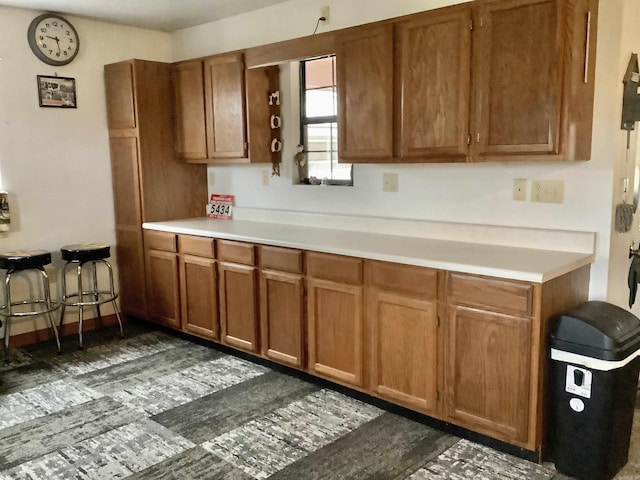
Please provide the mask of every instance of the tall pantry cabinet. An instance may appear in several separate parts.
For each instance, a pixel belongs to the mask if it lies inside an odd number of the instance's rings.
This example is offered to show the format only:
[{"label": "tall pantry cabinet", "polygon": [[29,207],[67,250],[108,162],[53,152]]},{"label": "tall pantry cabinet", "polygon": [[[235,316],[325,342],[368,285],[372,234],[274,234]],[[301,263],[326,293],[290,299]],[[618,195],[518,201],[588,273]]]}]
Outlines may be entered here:
[{"label": "tall pantry cabinet", "polygon": [[131,60],[105,66],[105,83],[112,170],[121,310],[125,313],[148,318],[144,247],[141,223],[201,216],[207,199],[206,165],[188,165],[178,160],[174,151],[171,94],[171,65],[163,63],[137,60]]}]

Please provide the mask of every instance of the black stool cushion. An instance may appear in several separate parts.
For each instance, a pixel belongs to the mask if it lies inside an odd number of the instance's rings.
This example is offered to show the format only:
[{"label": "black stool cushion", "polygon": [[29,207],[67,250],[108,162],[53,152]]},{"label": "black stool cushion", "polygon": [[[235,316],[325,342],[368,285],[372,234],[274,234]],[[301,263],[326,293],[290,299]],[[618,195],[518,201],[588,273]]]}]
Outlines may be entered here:
[{"label": "black stool cushion", "polygon": [[81,263],[96,260],[101,260],[110,257],[110,246],[105,244],[93,243],[88,243],[86,244],[80,244],[68,245],[61,248],[61,255],[63,260],[68,261],[77,261]]},{"label": "black stool cushion", "polygon": [[19,250],[0,253],[0,269],[16,271],[36,268],[40,268],[51,263],[51,253],[43,250]]}]

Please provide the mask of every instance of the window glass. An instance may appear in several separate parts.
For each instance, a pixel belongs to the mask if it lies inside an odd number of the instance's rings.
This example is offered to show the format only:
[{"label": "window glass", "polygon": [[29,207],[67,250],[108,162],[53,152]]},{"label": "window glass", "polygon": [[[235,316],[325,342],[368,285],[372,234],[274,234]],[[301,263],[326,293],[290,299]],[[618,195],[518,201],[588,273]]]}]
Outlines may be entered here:
[{"label": "window glass", "polygon": [[335,56],[321,58],[304,61],[300,63],[301,87],[301,140],[307,160],[301,182],[312,184],[325,184],[352,185],[352,164],[338,164],[338,145],[337,100]]}]

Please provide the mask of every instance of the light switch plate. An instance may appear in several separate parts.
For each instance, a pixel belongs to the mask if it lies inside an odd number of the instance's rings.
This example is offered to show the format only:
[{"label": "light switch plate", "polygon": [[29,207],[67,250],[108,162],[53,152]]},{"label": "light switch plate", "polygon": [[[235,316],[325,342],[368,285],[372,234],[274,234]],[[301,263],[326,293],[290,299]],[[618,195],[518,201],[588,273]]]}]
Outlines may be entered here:
[{"label": "light switch plate", "polygon": [[564,182],[562,181],[544,180],[546,181],[538,180],[533,180],[532,185],[531,202],[552,203],[564,203]]},{"label": "light switch plate", "polygon": [[398,192],[398,173],[383,173],[383,184],[382,188],[383,192]]},{"label": "light switch plate", "polygon": [[269,186],[270,178],[270,172],[267,170],[262,170],[262,185],[265,186]]}]

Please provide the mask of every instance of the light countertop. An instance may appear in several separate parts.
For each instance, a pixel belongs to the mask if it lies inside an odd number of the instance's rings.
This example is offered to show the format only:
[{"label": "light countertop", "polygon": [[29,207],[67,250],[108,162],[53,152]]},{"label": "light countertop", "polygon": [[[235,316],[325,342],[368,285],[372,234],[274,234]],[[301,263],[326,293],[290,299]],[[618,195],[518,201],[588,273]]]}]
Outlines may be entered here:
[{"label": "light countertop", "polygon": [[559,251],[403,236],[347,230],[241,220],[217,220],[206,218],[191,219],[146,223],[142,224],[144,229],[233,240],[357,257],[376,260],[526,281],[542,283],[591,263],[595,257],[593,253]]}]

